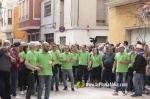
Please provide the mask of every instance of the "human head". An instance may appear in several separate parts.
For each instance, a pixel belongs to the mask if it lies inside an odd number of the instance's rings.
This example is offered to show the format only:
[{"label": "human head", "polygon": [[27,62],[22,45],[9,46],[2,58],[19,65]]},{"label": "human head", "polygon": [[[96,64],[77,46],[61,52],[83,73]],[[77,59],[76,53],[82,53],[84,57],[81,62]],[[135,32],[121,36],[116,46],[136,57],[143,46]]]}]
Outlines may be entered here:
[{"label": "human head", "polygon": [[69,47],[70,46],[66,45],[64,47],[64,52],[67,53],[69,52]]},{"label": "human head", "polygon": [[143,48],[144,47],[140,44],[137,44],[136,47],[136,51],[142,50]]},{"label": "human head", "polygon": [[35,43],[33,42],[29,42],[31,43],[28,43],[29,50],[34,50],[35,48]]},{"label": "human head", "polygon": [[124,46],[128,46],[128,41],[124,41]]},{"label": "human head", "polygon": [[47,53],[49,50],[50,46],[48,42],[44,42],[43,41],[42,46],[43,51]]},{"label": "human head", "polygon": [[129,46],[130,51],[135,51],[135,47],[132,45]]},{"label": "human head", "polygon": [[93,48],[92,51],[94,55],[98,55],[99,53],[99,52],[97,48]]},{"label": "human head", "polygon": [[57,50],[57,47],[55,43],[53,43],[52,46],[52,50],[55,51]]},{"label": "human head", "polygon": [[86,45],[82,45],[82,51],[86,51]]},{"label": "human head", "polygon": [[14,42],[14,44],[12,46],[18,53],[19,51],[20,42]]},{"label": "human head", "polygon": [[125,48],[124,44],[120,44],[119,47],[121,53],[124,52]]},{"label": "human head", "polygon": [[6,45],[9,49],[11,46],[11,42],[8,40],[4,40],[3,45],[4,46],[6,47]]}]

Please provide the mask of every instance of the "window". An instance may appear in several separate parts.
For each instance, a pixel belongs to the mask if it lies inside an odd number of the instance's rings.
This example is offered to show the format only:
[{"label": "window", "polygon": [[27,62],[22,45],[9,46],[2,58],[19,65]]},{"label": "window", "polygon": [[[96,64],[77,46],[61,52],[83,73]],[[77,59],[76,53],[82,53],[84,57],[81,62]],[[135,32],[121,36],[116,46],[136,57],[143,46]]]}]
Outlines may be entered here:
[{"label": "window", "polygon": [[44,5],[44,16],[46,17],[51,15],[51,2],[46,2]]},{"label": "window", "polygon": [[45,34],[46,41],[50,43],[53,42],[54,42],[54,33],[49,33],[51,34]]},{"label": "window", "polygon": [[12,10],[8,10],[8,24],[11,25],[12,23]]}]

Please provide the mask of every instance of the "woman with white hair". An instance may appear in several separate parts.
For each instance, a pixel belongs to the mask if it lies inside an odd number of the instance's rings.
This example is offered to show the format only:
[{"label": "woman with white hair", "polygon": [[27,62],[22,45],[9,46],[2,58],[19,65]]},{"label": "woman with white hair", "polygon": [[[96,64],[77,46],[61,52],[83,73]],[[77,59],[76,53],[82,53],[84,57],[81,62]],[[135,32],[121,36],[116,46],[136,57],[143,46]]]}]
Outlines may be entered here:
[{"label": "woman with white hair", "polygon": [[30,42],[28,45],[29,47],[29,51],[27,53],[25,63],[28,74],[27,76],[28,84],[29,85],[28,88],[26,96],[26,99],[30,99],[31,96],[34,90],[35,79],[34,76],[34,72],[36,69],[39,73],[40,72],[40,68],[38,66],[37,68],[36,62],[36,58],[34,52],[35,47],[35,43],[34,42]]}]

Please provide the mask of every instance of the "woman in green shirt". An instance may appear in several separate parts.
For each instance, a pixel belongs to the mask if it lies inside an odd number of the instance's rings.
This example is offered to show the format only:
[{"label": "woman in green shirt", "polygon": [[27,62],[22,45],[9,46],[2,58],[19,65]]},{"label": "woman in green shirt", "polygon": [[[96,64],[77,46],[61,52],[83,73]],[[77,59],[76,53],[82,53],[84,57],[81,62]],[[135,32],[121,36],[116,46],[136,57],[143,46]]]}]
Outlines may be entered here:
[{"label": "woman in green shirt", "polygon": [[74,80],[75,84],[77,81],[77,75],[79,63],[79,56],[78,52],[76,48],[72,48],[72,51],[71,51],[73,55],[73,57],[75,61],[75,62],[72,63],[73,70]]},{"label": "woman in green shirt", "polygon": [[98,84],[100,82],[101,78],[101,73],[103,65],[102,60],[102,56],[98,53],[98,49],[97,48],[93,48],[92,53],[93,51],[93,55],[91,55],[91,56],[89,64],[90,66],[87,67],[90,69],[91,67],[89,67],[92,66],[92,69],[91,72],[94,85],[96,85],[96,82]]}]

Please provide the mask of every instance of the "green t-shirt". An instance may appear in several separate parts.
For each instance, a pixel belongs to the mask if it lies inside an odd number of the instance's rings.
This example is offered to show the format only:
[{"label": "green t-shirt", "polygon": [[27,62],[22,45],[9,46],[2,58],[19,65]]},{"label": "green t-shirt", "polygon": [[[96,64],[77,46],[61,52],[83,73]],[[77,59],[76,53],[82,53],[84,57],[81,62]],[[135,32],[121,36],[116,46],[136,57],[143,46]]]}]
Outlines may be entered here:
[{"label": "green t-shirt", "polygon": [[45,53],[42,52],[44,51],[41,51],[37,53],[36,56],[37,61],[38,65],[39,65],[43,66],[43,69],[41,70],[39,75],[53,75],[52,70],[52,66],[50,66],[49,62],[54,60],[54,56],[49,52],[45,54]]},{"label": "green t-shirt", "polygon": [[79,54],[73,54],[73,59],[77,61],[75,62],[74,63],[73,61],[72,66],[79,66]]},{"label": "green t-shirt", "polygon": [[[29,60],[29,63],[34,66],[36,67],[36,59],[35,55],[33,51],[28,51],[26,57],[27,60]],[[36,70],[27,66],[25,67],[33,71]]]},{"label": "green t-shirt", "polygon": [[90,57],[90,53],[88,51],[82,52],[84,51],[79,51],[79,65],[82,65],[87,66],[88,64],[88,60]]},{"label": "green t-shirt", "polygon": [[22,59],[26,59],[26,55],[28,55],[24,52],[20,52],[22,53],[19,53],[19,57],[24,58]]},{"label": "green t-shirt", "polygon": [[92,64],[92,68],[95,68],[101,65],[101,63],[100,63],[102,60],[102,56],[98,54],[97,56],[92,55],[91,58]]},{"label": "green t-shirt", "polygon": [[116,72],[127,72],[128,70],[128,64],[120,64],[120,61],[129,61],[130,59],[129,55],[125,52],[124,51],[121,55],[120,51],[118,54],[117,52],[114,59],[118,62],[117,63]]},{"label": "green t-shirt", "polygon": [[[62,61],[63,60],[67,59],[71,61],[72,59],[73,61],[73,54],[71,53],[65,54],[67,53],[62,53],[61,56]],[[69,70],[73,69],[72,68],[72,62],[62,62],[62,69]]]},{"label": "green t-shirt", "polygon": [[56,64],[60,64],[60,62],[56,55],[58,55],[59,58],[61,54],[59,50],[56,50],[56,52],[52,51],[51,50],[51,54],[54,56],[54,60]]},{"label": "green t-shirt", "polygon": [[[128,66],[128,68],[133,67],[133,64],[137,55],[137,53],[135,51],[131,56],[129,55],[131,60],[131,62]],[[127,53],[129,54],[131,53]]]}]

